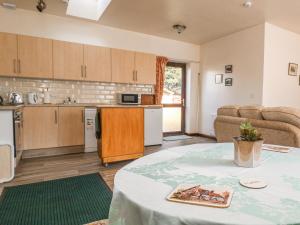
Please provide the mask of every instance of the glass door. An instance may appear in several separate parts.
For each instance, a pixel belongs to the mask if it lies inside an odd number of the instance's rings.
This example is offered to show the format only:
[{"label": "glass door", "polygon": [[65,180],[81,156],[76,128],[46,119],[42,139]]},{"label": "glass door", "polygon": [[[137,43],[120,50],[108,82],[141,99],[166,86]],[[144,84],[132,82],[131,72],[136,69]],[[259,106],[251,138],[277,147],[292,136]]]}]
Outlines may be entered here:
[{"label": "glass door", "polygon": [[164,134],[184,133],[185,129],[185,87],[186,69],[186,65],[181,63],[175,63],[169,62],[166,67],[165,74],[164,86],[164,90],[162,99],[163,109],[163,130]]}]

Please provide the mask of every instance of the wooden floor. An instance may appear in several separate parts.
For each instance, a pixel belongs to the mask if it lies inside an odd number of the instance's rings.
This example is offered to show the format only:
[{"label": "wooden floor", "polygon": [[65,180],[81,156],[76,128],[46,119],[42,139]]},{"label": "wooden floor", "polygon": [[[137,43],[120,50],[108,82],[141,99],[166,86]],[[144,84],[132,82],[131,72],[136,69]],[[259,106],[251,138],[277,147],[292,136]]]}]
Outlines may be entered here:
[{"label": "wooden floor", "polygon": [[[131,161],[110,164],[108,168],[103,167],[101,164],[97,153],[79,153],[77,154],[73,154],[61,156],[55,156],[39,158],[25,159],[22,160],[17,168],[15,177],[13,181],[0,185],[0,195],[4,187],[33,183],[50,180],[69,177],[100,172],[103,178],[111,189],[113,189],[113,184],[114,176],[119,169]],[[198,143],[205,143],[216,142],[212,139],[197,137],[193,137],[189,139],[177,141],[169,141],[165,142],[160,146],[145,147],[145,155],[150,154],[167,148]]]}]

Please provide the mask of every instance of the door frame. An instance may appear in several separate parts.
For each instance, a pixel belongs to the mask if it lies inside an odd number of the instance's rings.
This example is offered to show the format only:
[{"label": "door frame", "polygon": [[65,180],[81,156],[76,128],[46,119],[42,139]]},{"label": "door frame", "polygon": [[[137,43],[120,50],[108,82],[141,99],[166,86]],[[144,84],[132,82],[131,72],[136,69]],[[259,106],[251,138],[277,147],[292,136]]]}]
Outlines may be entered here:
[{"label": "door frame", "polygon": [[164,132],[163,135],[164,136],[168,136],[180,134],[184,134],[185,132],[185,114],[186,94],[186,65],[185,63],[173,62],[168,62],[166,66],[166,67],[169,66],[178,67],[182,68],[182,87],[181,100],[181,104],[162,104],[163,106],[163,108],[172,107],[181,107],[181,131],[168,132]]}]

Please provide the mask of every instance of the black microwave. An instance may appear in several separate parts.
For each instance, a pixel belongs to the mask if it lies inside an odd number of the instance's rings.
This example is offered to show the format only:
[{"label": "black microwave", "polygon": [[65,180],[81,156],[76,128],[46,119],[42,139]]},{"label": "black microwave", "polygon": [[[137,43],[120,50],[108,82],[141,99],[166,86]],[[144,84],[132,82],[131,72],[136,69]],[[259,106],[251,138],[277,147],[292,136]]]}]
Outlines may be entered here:
[{"label": "black microwave", "polygon": [[118,98],[117,96],[118,102],[118,104],[128,104],[137,105],[141,104],[141,94],[133,93],[118,93]]}]

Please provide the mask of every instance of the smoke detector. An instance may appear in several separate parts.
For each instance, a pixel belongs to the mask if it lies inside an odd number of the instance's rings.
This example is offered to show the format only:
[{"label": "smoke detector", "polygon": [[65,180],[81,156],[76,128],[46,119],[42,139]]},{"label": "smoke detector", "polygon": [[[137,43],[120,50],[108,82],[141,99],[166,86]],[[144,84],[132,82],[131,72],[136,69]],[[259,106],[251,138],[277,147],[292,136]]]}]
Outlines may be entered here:
[{"label": "smoke detector", "polygon": [[243,7],[248,8],[252,7],[253,2],[251,1],[253,0],[247,0],[243,3]]},{"label": "smoke detector", "polygon": [[179,34],[181,34],[186,28],[186,26],[185,25],[175,24],[174,26],[173,24],[173,29]]}]

